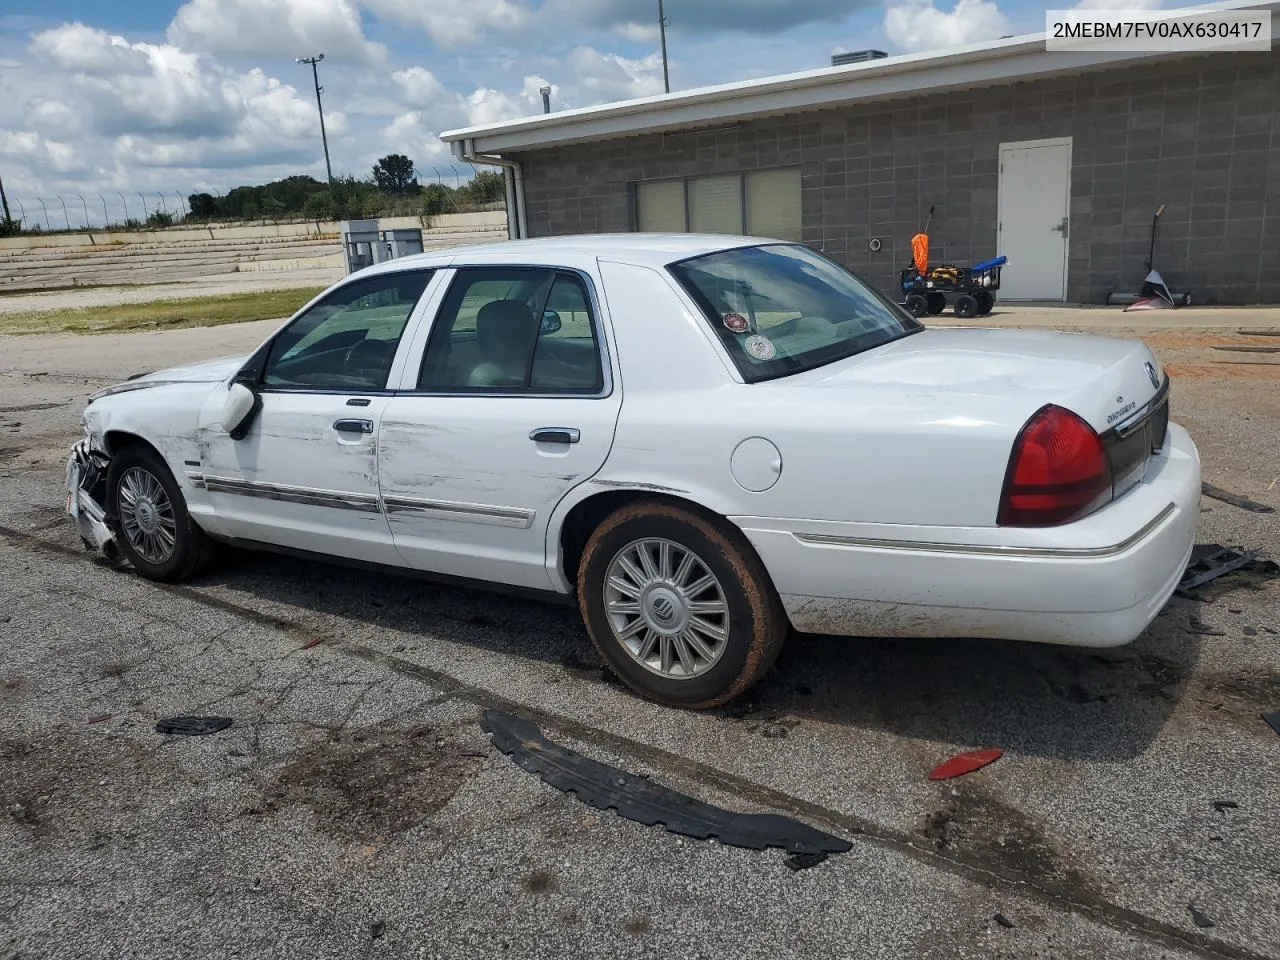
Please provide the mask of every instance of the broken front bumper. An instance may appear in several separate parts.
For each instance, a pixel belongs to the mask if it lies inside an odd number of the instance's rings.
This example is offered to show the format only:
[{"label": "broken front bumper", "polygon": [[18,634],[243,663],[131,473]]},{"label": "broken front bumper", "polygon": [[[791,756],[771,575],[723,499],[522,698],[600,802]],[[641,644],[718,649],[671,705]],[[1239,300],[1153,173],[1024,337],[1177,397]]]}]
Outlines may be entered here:
[{"label": "broken front bumper", "polygon": [[108,459],[105,454],[90,448],[87,440],[82,440],[74,446],[68,462],[66,475],[67,499],[67,510],[87,548],[109,559],[115,559],[118,554],[114,536],[107,521],[104,506]]}]

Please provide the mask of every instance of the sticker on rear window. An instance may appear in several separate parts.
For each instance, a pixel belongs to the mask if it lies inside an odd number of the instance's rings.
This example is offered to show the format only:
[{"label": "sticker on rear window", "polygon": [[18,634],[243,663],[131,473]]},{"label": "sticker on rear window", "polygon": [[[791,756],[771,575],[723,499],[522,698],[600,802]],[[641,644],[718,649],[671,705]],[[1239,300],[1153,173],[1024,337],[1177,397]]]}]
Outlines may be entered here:
[{"label": "sticker on rear window", "polygon": [[728,313],[724,315],[722,320],[724,327],[734,333],[743,333],[749,328],[748,320],[740,314],[736,313]]},{"label": "sticker on rear window", "polygon": [[744,347],[748,355],[757,360],[766,361],[773,359],[776,355],[776,347],[769,338],[756,334],[747,338]]}]

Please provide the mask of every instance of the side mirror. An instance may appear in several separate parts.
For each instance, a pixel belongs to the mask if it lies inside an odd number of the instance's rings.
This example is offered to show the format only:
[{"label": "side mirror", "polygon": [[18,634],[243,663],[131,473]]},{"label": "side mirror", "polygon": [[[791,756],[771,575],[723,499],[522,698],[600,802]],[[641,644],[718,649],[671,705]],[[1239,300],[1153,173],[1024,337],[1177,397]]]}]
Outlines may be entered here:
[{"label": "side mirror", "polygon": [[543,315],[540,332],[544,335],[553,334],[561,329],[562,325],[562,320],[558,313],[553,310],[546,310]]},{"label": "side mirror", "polygon": [[241,439],[251,422],[251,416],[260,405],[260,400],[255,392],[241,382],[231,384],[224,405],[221,421],[223,428],[236,440]]}]

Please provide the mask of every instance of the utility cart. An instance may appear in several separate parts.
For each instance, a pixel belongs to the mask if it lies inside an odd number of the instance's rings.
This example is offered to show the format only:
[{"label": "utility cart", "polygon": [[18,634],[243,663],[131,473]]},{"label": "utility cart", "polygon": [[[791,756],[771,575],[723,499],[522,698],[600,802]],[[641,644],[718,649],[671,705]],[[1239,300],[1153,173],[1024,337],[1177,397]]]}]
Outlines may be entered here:
[{"label": "utility cart", "polygon": [[955,315],[961,319],[990,313],[995,303],[994,292],[999,289],[1001,268],[1007,263],[1007,256],[998,256],[969,266],[941,265],[920,271],[914,263],[901,272],[902,303],[914,316],[937,315],[946,309],[949,297]]}]

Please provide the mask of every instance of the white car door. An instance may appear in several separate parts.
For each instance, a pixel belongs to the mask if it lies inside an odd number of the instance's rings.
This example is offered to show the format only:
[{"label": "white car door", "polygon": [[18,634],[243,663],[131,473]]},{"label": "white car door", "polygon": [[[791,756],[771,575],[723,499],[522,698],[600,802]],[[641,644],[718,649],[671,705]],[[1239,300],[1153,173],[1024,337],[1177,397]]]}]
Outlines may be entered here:
[{"label": "white car door", "polygon": [[431,270],[378,274],[339,286],[284,328],[257,352],[237,377],[256,391],[261,407],[244,436],[233,440],[218,423],[223,393],[216,390],[202,416],[201,463],[187,467],[192,482],[205,487],[218,531],[226,536],[377,563],[404,564],[394,547],[379,495],[377,471],[377,433],[390,396],[388,382],[405,330],[432,276]]},{"label": "white car door", "polygon": [[380,430],[379,477],[394,542],[411,567],[438,573],[540,589],[552,587],[546,568],[546,534],[551,513],[563,495],[601,469],[611,447],[621,402],[592,277],[576,271],[551,268],[484,266],[451,270],[430,330],[425,325],[403,374],[402,389],[387,403]]}]

